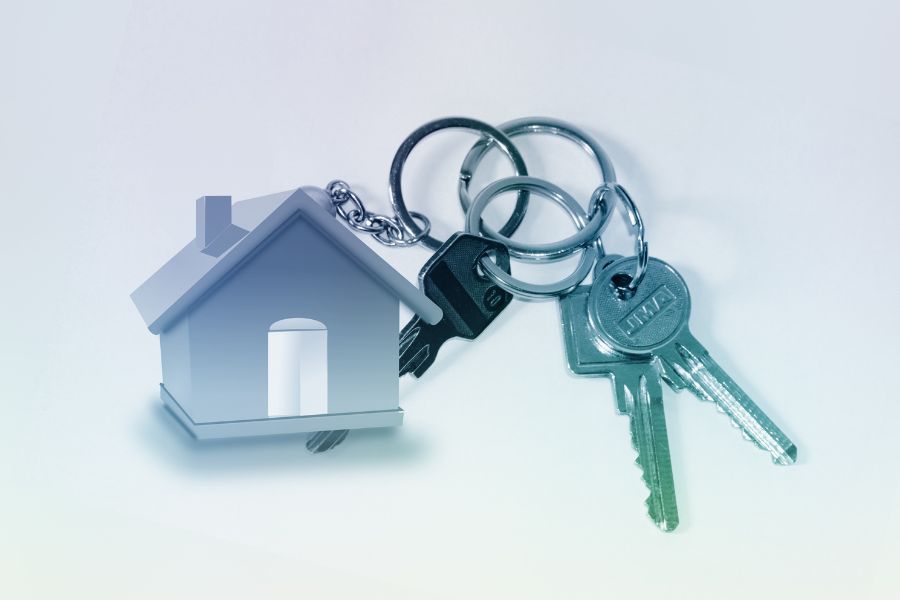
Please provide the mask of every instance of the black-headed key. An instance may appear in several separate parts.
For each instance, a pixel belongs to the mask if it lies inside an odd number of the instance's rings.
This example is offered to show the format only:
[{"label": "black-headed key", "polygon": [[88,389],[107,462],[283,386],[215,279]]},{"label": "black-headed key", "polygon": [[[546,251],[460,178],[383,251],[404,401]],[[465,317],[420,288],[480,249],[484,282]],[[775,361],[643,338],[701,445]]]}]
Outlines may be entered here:
[{"label": "black-headed key", "polygon": [[444,319],[432,326],[416,316],[400,331],[399,375],[412,374],[419,378],[432,365],[442,344],[452,338],[474,339],[481,334],[512,300],[512,295],[496,285],[479,272],[478,264],[482,256],[490,255],[503,270],[510,272],[509,251],[503,244],[487,238],[459,232],[447,240],[423,267],[419,275],[420,289],[443,310]]}]

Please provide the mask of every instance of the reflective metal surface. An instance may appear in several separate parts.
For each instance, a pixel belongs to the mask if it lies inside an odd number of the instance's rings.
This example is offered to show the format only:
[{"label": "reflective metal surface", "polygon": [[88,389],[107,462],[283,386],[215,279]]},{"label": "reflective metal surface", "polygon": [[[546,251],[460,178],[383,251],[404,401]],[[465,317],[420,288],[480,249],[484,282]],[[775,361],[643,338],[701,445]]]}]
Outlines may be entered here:
[{"label": "reflective metal surface", "polygon": [[[615,171],[611,161],[602,147],[594,138],[578,127],[560,120],[546,117],[526,117],[504,123],[497,128],[510,138],[530,134],[546,134],[560,136],[575,143],[597,162],[601,174],[602,184],[615,184]],[[475,172],[485,156],[495,144],[490,138],[482,137],[470,150],[463,161],[460,171],[459,198],[463,210],[468,213],[472,202],[469,187]],[[492,235],[490,231],[482,227],[482,234],[502,241],[509,246],[511,255],[516,258],[540,259],[521,250],[515,242]],[[614,207],[604,198],[602,199],[610,205],[601,207],[607,212]]]},{"label": "reflective metal surface", "polygon": [[796,462],[797,447],[711,356],[708,351],[691,333],[689,328],[690,296],[686,283],[673,267],[655,258],[650,259],[645,280],[639,291],[627,299],[619,298],[612,288],[615,275],[635,267],[639,259],[631,257],[616,261],[597,274],[588,300],[588,317],[601,343],[618,352],[656,359],[661,377],[675,390],[688,389],[699,399],[714,402],[722,412],[726,413],[745,436],[770,454],[776,464],[787,465]]},{"label": "reflective metal surface", "polygon": [[[596,161],[600,170],[603,183],[612,184],[616,182],[615,170],[611,161],[603,148],[595,139],[580,128],[561,120],[545,117],[526,117],[502,123],[498,128],[508,137],[512,138],[527,134],[546,134],[559,136],[574,142]],[[494,141],[484,136],[470,150],[463,161],[460,171],[460,201],[464,211],[468,211],[471,204],[469,185],[474,174],[487,152],[494,146]]]},{"label": "reflective metal surface", "polygon": [[637,260],[632,274],[623,273],[624,277],[617,277],[614,284],[620,297],[627,298],[633,296],[645,275],[649,258],[648,245],[645,239],[645,229],[643,220],[636,204],[621,184],[616,183],[611,185],[605,184],[596,189],[592,196],[591,206],[603,206],[610,192],[614,192],[622,201],[630,224],[635,236],[635,253]]},{"label": "reflective metal surface", "polygon": [[560,241],[540,244],[521,242],[499,234],[487,236],[506,245],[512,257],[536,262],[560,260],[599,240],[601,232],[611,215],[610,204],[600,199],[592,203],[596,208],[590,218],[573,197],[561,188],[545,180],[528,176],[530,177],[510,177],[495,181],[482,190],[466,214],[466,231],[471,232],[477,231],[481,215],[491,200],[507,192],[519,190],[526,190],[551,199],[564,208],[572,217],[579,229],[577,233]]},{"label": "reflective metal surface", "polygon": [[[560,188],[544,180],[532,177],[511,177],[496,181],[480,192],[468,211],[466,221],[466,231],[470,233],[478,231],[481,215],[488,204],[501,193],[514,190],[526,190],[550,199],[560,205],[569,215],[579,230],[583,231],[590,225],[590,233],[578,239],[581,245],[568,246],[561,253],[557,247],[552,250],[558,254],[552,258],[557,259],[567,256],[580,249],[582,253],[576,269],[569,275],[555,283],[547,284],[539,284],[522,281],[505,272],[487,257],[482,259],[481,266],[486,276],[504,289],[517,296],[529,298],[543,298],[560,296],[573,289],[589,275],[600,253],[595,241],[603,224],[600,213],[597,219],[589,221],[586,212],[573,197]],[[545,245],[534,247],[539,250]]]},{"label": "reflective metal surface", "polygon": [[[437,250],[444,242],[426,233],[415,221],[412,214],[407,208],[402,191],[402,175],[405,164],[412,150],[421,140],[435,132],[445,129],[459,128],[477,131],[490,140],[512,161],[517,175],[523,176],[528,174],[524,159],[508,137],[499,130],[488,124],[474,119],[462,117],[448,117],[429,122],[417,129],[406,138],[395,154],[389,174],[389,190],[392,204],[398,224],[412,237],[419,237],[423,244],[433,250]],[[504,226],[496,233],[486,228],[481,232],[488,237],[494,237],[498,233],[503,236],[509,236],[516,230],[524,217],[528,202],[528,191],[521,191],[513,212]]]},{"label": "reflective metal surface", "polygon": [[[428,233],[431,227],[429,219],[419,212],[409,212],[410,216],[421,223],[420,232],[415,235],[411,235],[402,228],[396,218],[392,218],[369,211],[355,192],[350,188],[349,184],[341,180],[333,180],[326,187],[326,191],[331,200],[336,215],[342,219],[353,229],[359,232],[372,235],[374,239],[387,246],[411,246],[419,243]],[[353,206],[348,211],[344,206],[348,202]]]}]

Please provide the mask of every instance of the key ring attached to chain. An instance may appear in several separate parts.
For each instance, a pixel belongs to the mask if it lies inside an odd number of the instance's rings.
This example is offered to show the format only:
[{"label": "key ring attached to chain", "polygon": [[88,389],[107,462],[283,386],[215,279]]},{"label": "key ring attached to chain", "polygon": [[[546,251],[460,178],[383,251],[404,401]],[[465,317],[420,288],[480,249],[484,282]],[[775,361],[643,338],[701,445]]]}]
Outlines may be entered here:
[{"label": "key ring attached to chain", "polygon": [[[636,205],[624,188],[616,182],[614,166],[600,144],[583,130],[560,120],[542,117],[528,117],[507,122],[496,128],[478,120],[462,117],[449,117],[429,122],[417,129],[404,140],[393,159],[389,179],[389,189],[395,216],[390,217],[368,211],[359,197],[346,182],[336,180],[329,183],[326,189],[337,214],[354,230],[372,235],[380,243],[390,246],[412,246],[420,243],[435,251],[443,242],[430,235],[431,222],[423,213],[407,210],[401,187],[403,168],[414,147],[427,136],[439,130],[453,128],[471,129],[483,135],[467,153],[460,170],[458,191],[460,202],[466,214],[466,230],[497,240],[509,248],[510,255],[521,260],[535,262],[559,260],[581,250],[582,257],[575,271],[555,284],[533,284],[516,279],[486,259],[481,260],[484,272],[501,287],[515,294],[531,298],[563,295],[572,289],[588,275],[596,260],[604,255],[600,234],[607,223],[616,199],[620,197],[634,235],[637,259],[634,274],[618,274],[613,284],[621,298],[631,297],[644,278],[649,257],[643,221]],[[574,142],[596,161],[603,181],[592,194],[587,212],[566,192],[549,182],[528,176],[523,157],[510,139],[517,136],[537,133],[557,135]],[[519,242],[510,238],[523,220],[531,191],[558,203],[569,213],[578,228],[577,234],[554,243],[534,244]],[[470,197],[470,185],[475,171],[489,150],[496,146],[513,162],[518,176],[499,180],[485,187],[473,203]],[[496,232],[482,223],[480,217],[488,203],[498,195],[510,191],[518,191],[517,203],[507,222]]]}]

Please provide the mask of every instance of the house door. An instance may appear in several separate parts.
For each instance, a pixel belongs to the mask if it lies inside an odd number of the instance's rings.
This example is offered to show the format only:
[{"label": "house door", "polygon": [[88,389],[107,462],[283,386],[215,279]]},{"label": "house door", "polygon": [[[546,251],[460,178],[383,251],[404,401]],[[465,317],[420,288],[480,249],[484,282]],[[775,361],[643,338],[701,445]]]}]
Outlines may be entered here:
[{"label": "house door", "polygon": [[324,414],[328,412],[327,389],[327,329],[324,324],[316,320],[301,318],[291,318],[278,321],[269,328],[268,337],[268,417],[300,416]]}]

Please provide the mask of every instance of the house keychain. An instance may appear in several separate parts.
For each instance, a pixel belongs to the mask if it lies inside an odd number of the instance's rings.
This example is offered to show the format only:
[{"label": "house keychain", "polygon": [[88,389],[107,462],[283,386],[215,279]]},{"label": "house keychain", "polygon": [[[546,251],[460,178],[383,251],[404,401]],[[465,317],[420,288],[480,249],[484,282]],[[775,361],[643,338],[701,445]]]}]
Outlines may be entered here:
[{"label": "house keychain", "polygon": [[[314,454],[335,448],[354,429],[396,426],[402,423],[395,355],[400,301],[416,314],[400,332],[399,375],[423,376],[443,343],[451,338],[474,339],[490,325],[514,297],[559,300],[567,359],[573,374],[612,377],[619,412],[631,417],[632,437],[648,490],[647,511],[658,527],[670,532],[678,523],[660,381],[677,391],[685,388],[729,415],[745,436],[770,453],[777,465],[796,461],[796,446],[712,359],[687,328],[690,300],[686,285],[672,267],[648,255],[642,219],[635,203],[616,180],[614,168],[599,143],[579,129],[556,119],[525,118],[494,127],[470,118],[445,118],[422,125],[405,140],[394,157],[389,178],[394,218],[370,212],[349,185],[337,179],[323,189],[308,187],[234,203],[226,196],[205,196],[196,201],[197,236],[131,295],[150,331],[160,336],[163,378],[159,395],[176,418],[198,439],[309,433],[306,446]],[[443,242],[432,236],[429,218],[406,207],[400,184],[404,165],[412,149],[429,134],[448,128],[470,129],[482,134],[461,165],[458,192],[466,227]],[[602,178],[585,210],[570,194],[546,180],[529,176],[524,160],[510,138],[531,133],[553,134],[575,142],[596,161]],[[553,201],[567,211],[578,232],[554,244],[527,244],[510,238],[524,218],[532,193]],[[420,273],[418,290],[350,231],[368,234],[387,246],[424,245],[435,252]],[[620,199],[635,235],[635,257],[605,256],[600,235]],[[510,259],[548,264],[575,254],[581,255],[573,271],[554,283],[524,282],[511,274]],[[517,174],[489,184],[472,200],[469,189],[475,170],[489,149],[497,147],[512,162]],[[495,197],[517,191],[517,203],[506,223],[495,232],[481,222],[481,213]],[[594,284],[582,285],[593,274]]]},{"label": "house keychain", "polygon": [[[338,181],[323,189],[308,187],[234,203],[226,196],[205,196],[196,201],[196,237],[131,295],[150,331],[160,336],[163,381],[160,385],[160,398],[182,424],[199,440],[311,432],[307,445],[312,452],[326,451],[342,441],[350,429],[396,426],[402,424],[396,363],[398,303],[403,301],[416,315],[417,325],[406,332],[406,347],[431,339],[431,359],[416,345],[415,370],[420,374],[435,356],[434,334],[417,336],[424,326],[439,326],[446,337],[474,337],[510,302],[510,294],[460,271],[459,254],[470,255],[472,274],[482,253],[505,256],[504,245],[476,236],[458,236],[428,264],[435,267],[432,277],[423,275],[423,285],[437,297],[441,307],[406,280],[334,217],[390,246],[411,246],[421,241],[433,248],[441,247],[428,236],[430,225],[424,214],[406,213],[407,219],[417,218],[423,228],[412,234],[394,219],[369,213],[350,187]],[[423,136],[439,129],[458,126],[477,130],[497,144],[522,175],[527,172],[521,155],[504,134],[487,124],[471,119],[444,119],[416,131]],[[512,217],[501,231],[510,235],[523,219],[528,194],[523,192]],[[484,288],[478,298],[472,297],[460,279]]]},{"label": "house keychain", "polygon": [[[575,141],[595,159],[605,180],[615,175],[609,159],[595,140],[577,128],[557,120],[536,117],[507,124],[510,134],[470,118],[454,117],[428,122],[408,136],[396,153],[390,171],[390,192],[395,218],[371,213],[347,184],[337,179],[323,189],[308,187],[233,203],[228,196],[204,196],[196,202],[196,237],[131,295],[150,331],[160,336],[163,378],[159,396],[175,416],[198,439],[312,433],[306,447],[317,453],[339,445],[350,429],[396,426],[403,423],[393,353],[398,340],[394,321],[401,301],[417,315],[401,332],[399,373],[420,376],[433,362],[440,344],[453,337],[472,339],[482,332],[522,288],[508,290],[485,277],[483,268],[497,277],[509,271],[509,254],[520,260],[552,261],[581,250],[583,257],[578,269],[558,287],[542,286],[550,295],[567,291],[582,281],[596,259],[595,243],[612,210],[606,202],[580,233],[549,248],[527,249],[509,238],[524,219],[530,193],[559,194],[558,188],[538,178],[520,191],[508,221],[496,232],[484,225],[467,235],[455,234],[446,244],[430,235],[430,222],[424,214],[407,210],[400,185],[404,165],[412,149],[427,136],[447,128],[471,129],[482,136],[469,153],[459,176],[459,197],[464,211],[472,204],[469,188],[474,167],[493,146],[507,156],[519,177],[528,176],[524,159],[509,137],[526,133],[550,133]],[[418,290],[336,220],[388,246],[406,247],[421,244],[437,252],[421,272]]]}]

